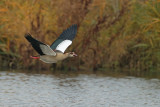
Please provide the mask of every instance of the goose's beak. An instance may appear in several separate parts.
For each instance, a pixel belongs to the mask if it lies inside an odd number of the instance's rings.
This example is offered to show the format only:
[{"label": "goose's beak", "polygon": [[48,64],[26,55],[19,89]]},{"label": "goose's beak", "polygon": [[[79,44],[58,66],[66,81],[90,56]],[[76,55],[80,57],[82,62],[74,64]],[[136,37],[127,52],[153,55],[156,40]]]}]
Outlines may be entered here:
[{"label": "goose's beak", "polygon": [[79,55],[75,54],[73,56],[75,57]]}]

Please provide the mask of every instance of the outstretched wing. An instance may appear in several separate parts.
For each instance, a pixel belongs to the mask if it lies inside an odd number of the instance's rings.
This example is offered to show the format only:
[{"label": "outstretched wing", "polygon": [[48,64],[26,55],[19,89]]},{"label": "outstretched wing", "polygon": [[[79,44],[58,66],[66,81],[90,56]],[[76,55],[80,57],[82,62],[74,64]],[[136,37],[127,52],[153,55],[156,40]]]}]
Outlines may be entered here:
[{"label": "outstretched wing", "polygon": [[50,47],[54,50],[60,51],[64,53],[65,51],[68,47],[69,46],[72,44],[72,40],[75,38],[77,31],[77,25],[75,24],[73,25],[64,31],[62,33],[52,44]]},{"label": "outstretched wing", "polygon": [[41,55],[51,55],[55,56],[57,54],[50,48],[51,47],[35,39],[29,34],[25,34],[25,38],[29,41],[34,49]]}]

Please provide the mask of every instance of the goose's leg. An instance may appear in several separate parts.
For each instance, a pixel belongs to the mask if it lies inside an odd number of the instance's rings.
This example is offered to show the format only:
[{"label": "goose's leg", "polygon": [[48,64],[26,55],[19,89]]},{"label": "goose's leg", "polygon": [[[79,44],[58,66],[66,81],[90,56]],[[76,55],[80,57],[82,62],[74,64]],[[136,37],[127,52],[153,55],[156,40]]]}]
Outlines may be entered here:
[{"label": "goose's leg", "polygon": [[41,57],[33,56],[29,56],[34,59],[39,59]]}]

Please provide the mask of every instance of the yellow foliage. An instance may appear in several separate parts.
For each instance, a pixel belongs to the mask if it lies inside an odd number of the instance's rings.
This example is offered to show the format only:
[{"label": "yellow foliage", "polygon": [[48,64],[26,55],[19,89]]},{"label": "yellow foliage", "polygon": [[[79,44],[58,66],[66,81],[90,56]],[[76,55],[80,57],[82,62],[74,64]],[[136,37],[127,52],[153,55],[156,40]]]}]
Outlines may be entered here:
[{"label": "yellow foliage", "polygon": [[[29,43],[25,40],[24,35],[25,33],[29,33],[39,40],[47,44],[51,44],[62,32],[66,28],[73,24],[78,24],[78,29],[77,36],[74,41],[72,46],[67,50],[74,51],[80,55],[75,61],[71,60],[64,62],[67,66],[77,67],[81,66],[95,69],[106,64],[114,64],[112,63],[120,64],[127,63],[122,61],[126,58],[130,63],[130,65],[135,65],[139,62],[142,62],[138,58],[142,56],[137,55],[137,59],[135,63],[133,56],[139,52],[144,53],[136,48],[140,47],[145,45],[136,45],[139,44],[147,44],[146,46],[150,46],[153,48],[158,47],[157,43],[159,43],[155,41],[159,41],[158,33],[160,32],[159,28],[160,20],[160,13],[158,9],[154,5],[160,1],[158,0],[153,2],[151,1],[140,1],[136,0],[132,1],[128,0],[64,0],[0,0],[0,48],[1,46],[0,52],[13,53],[21,56],[18,61],[24,66],[28,66],[32,67],[36,64],[41,68],[49,68],[50,65],[48,65],[41,63],[36,60],[29,59],[29,55],[37,55]],[[135,8],[138,3],[140,8],[148,7],[149,9],[144,12],[137,12],[141,9]],[[136,46],[134,53],[130,47]],[[138,16],[134,16],[134,12],[141,14]],[[147,49],[146,56],[150,56]],[[145,13],[145,14],[142,18],[140,15]],[[63,66],[63,62],[58,64]],[[153,34],[154,31],[157,34]],[[13,57],[14,55],[10,55]],[[127,58],[131,58],[129,60]],[[130,56],[129,51],[131,54]]]}]

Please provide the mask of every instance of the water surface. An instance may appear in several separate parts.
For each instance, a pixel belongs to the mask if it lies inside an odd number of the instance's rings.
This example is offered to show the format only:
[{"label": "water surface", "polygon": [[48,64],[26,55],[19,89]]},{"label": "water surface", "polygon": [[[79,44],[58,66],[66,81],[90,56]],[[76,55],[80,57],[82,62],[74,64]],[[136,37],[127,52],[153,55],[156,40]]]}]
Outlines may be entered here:
[{"label": "water surface", "polygon": [[78,74],[80,75],[74,76],[60,75],[58,76],[42,74],[32,74],[16,73],[0,72],[0,107],[57,107],[160,107],[160,79],[148,79],[132,77],[123,77],[119,78],[113,77],[108,77],[92,75]]}]

